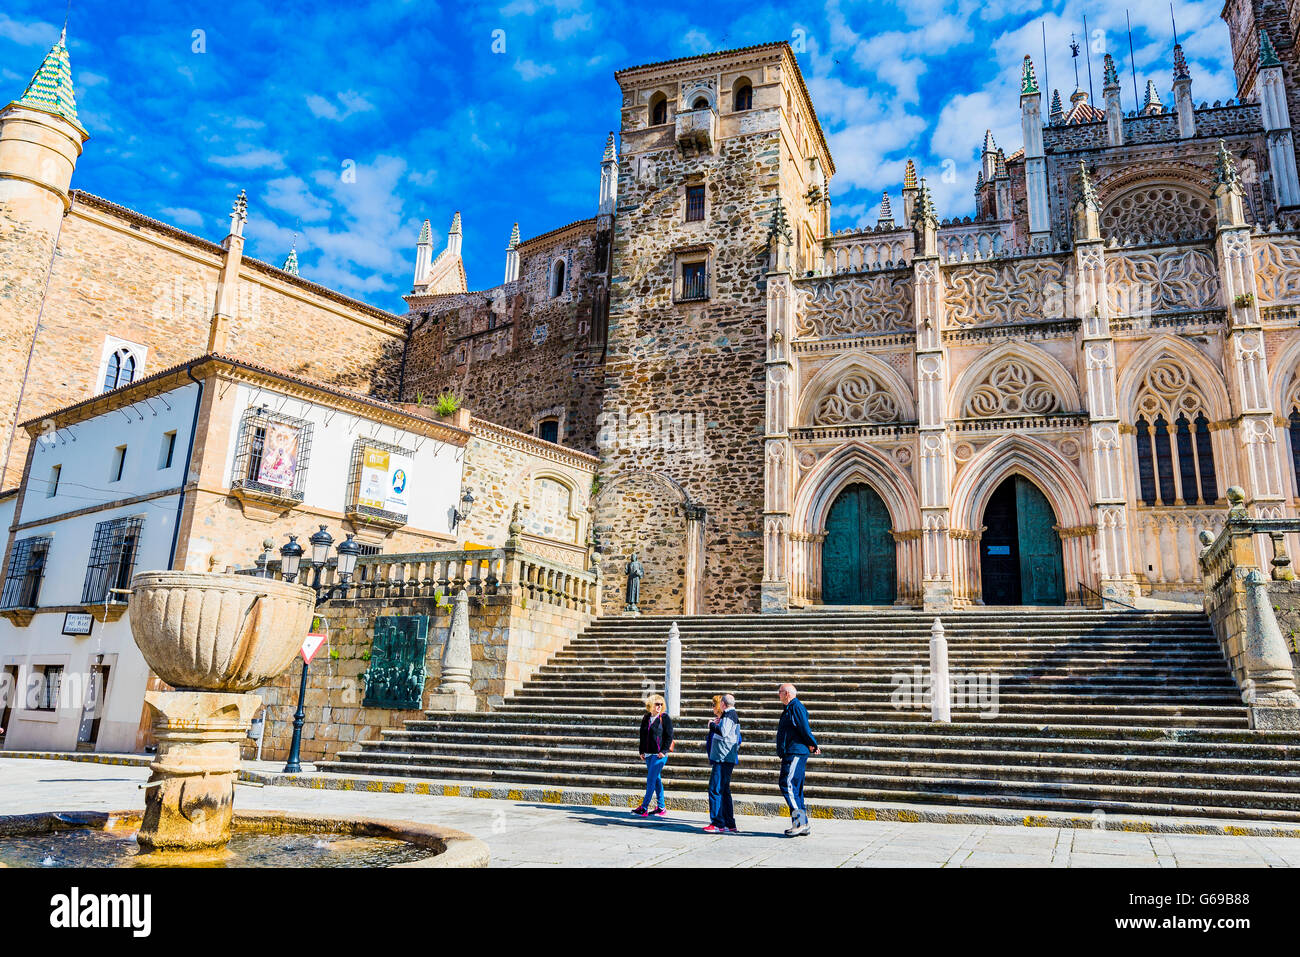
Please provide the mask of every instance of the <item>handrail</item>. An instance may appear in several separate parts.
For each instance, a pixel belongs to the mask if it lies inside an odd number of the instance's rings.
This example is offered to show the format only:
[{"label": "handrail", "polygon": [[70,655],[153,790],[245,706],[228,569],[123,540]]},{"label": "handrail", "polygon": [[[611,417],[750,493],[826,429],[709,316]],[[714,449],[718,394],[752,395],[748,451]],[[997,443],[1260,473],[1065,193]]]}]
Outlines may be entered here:
[{"label": "handrail", "polygon": [[1107,602],[1119,605],[1130,610],[1138,611],[1142,610],[1135,606],[1113,597],[1104,596],[1092,588],[1080,581],[1077,584],[1079,588],[1096,596],[1101,602],[1101,608],[1105,611]]}]

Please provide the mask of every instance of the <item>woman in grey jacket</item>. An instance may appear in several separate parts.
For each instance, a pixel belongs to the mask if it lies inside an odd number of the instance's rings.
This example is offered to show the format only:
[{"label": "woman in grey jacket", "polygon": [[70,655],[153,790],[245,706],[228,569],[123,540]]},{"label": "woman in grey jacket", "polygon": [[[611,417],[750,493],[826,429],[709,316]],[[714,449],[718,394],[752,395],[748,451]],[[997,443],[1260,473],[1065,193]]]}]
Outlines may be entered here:
[{"label": "woman in grey jacket", "polygon": [[730,785],[731,776],[738,761],[741,733],[733,694],[714,696],[714,719],[710,721],[705,743],[711,765],[711,773],[709,785],[710,824],[703,829],[707,833],[739,833],[736,825]]}]

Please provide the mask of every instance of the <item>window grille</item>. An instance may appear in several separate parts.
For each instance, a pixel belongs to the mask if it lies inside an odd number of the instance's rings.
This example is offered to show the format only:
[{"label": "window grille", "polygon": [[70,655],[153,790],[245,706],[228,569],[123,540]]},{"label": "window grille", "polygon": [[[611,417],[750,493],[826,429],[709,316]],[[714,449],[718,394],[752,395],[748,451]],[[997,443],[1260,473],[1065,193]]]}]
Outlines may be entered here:
[{"label": "window grille", "polygon": [[38,681],[37,693],[33,710],[42,711],[56,711],[59,699],[64,666],[59,665],[34,666],[32,677]]},{"label": "window grille", "polygon": [[[384,451],[413,460],[415,453],[411,450],[372,439],[359,438],[354,442],[351,458],[348,485],[346,491],[347,514],[349,518],[376,519],[383,523],[404,525],[408,519],[408,513],[359,504],[365,452],[367,448]],[[410,491],[406,492],[409,500]]]},{"label": "window grille", "polygon": [[81,601],[86,604],[125,603],[128,596],[113,589],[129,589],[138,551],[139,540],[144,518],[130,517],[97,523]]},{"label": "window grille", "polygon": [[[244,489],[286,501],[301,502],[312,442],[312,424],[304,420],[270,411],[264,407],[247,408],[241,420],[231,484],[231,489]],[[282,442],[274,441],[277,433],[282,439],[292,434],[293,438],[288,449],[281,447]],[[267,454],[276,455],[275,462],[268,463]]]},{"label": "window grille", "polygon": [[3,592],[0,596],[0,608],[36,608],[51,537],[45,536],[27,538],[15,542],[7,570]]},{"label": "window grille", "polygon": [[703,221],[705,217],[705,190],[703,186],[687,186],[686,191],[686,221]]},{"label": "window grille", "polygon": [[706,264],[702,262],[686,263],[682,265],[682,289],[681,300],[700,300],[708,298]]},{"label": "window grille", "polygon": [[558,418],[551,417],[540,421],[537,425],[537,434],[539,438],[545,441],[558,444],[559,440],[558,427],[559,429],[559,422]]}]

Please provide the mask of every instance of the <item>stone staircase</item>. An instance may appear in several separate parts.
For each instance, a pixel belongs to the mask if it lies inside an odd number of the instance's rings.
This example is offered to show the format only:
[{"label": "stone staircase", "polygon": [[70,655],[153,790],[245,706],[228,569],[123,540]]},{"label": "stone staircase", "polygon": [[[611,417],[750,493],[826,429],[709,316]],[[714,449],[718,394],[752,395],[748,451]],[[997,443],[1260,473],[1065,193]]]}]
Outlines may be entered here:
[{"label": "stone staircase", "polygon": [[[713,693],[735,693],[746,740],[732,787],[738,799],[780,801],[773,741],[780,706],[775,689],[782,680],[795,682],[825,753],[809,763],[805,788],[809,799],[1055,811],[1185,815],[1300,822],[1300,733],[1250,731],[1246,713],[1204,614],[1008,608],[944,614],[953,681],[964,675],[998,675],[995,716],[987,699],[957,704],[951,724],[932,724],[923,694],[907,695],[898,707],[898,676],[927,666],[931,615],[901,610],[812,611],[778,615],[678,617],[683,646],[683,700],[677,747],[664,778],[669,795],[702,797],[709,765],[701,749]],[[317,767],[352,774],[416,777],[450,783],[640,791],[645,780],[635,738],[645,695],[662,683],[665,640],[672,618],[601,618],[575,639],[499,709],[490,713],[428,714]]]}]

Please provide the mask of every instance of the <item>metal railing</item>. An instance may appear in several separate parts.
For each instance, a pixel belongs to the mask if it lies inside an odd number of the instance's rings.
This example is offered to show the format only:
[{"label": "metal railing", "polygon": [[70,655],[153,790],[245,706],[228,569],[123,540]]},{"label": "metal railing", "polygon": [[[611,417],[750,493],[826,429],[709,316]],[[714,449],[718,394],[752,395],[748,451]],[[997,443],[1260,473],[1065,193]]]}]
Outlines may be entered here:
[{"label": "metal railing", "polygon": [[[1080,581],[1077,585],[1081,593],[1087,593],[1096,597],[1098,603],[1097,607],[1105,611],[1108,603],[1119,606],[1126,609],[1136,611],[1140,610],[1135,606],[1113,597],[1108,597],[1103,595],[1094,589]],[[1087,607],[1094,607],[1090,605]]]}]

